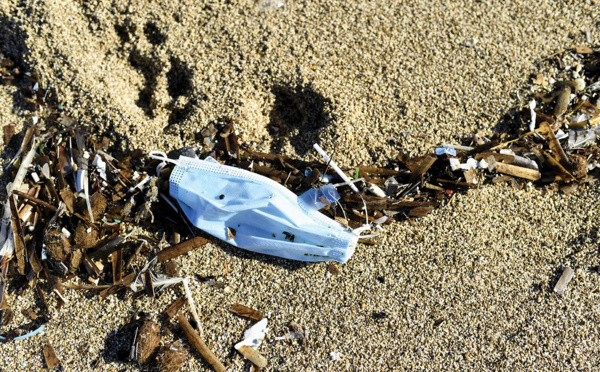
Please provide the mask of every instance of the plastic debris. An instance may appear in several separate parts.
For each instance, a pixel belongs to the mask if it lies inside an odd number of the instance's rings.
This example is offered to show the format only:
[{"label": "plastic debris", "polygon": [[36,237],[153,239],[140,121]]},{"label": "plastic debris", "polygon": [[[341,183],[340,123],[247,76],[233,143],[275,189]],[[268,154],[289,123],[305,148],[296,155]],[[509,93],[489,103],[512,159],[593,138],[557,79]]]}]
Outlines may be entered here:
[{"label": "plastic debris", "polygon": [[330,352],[330,359],[333,361],[340,361],[344,359],[344,357],[342,353],[338,352]]},{"label": "plastic debris", "polygon": [[319,210],[330,204],[335,202],[340,199],[340,196],[336,190],[334,186],[329,184],[319,188],[314,188],[307,191],[298,197],[298,203],[304,208],[310,210]]},{"label": "plastic debris", "polygon": [[245,357],[258,367],[263,369],[267,364],[267,360],[257,350],[263,341],[268,330],[267,325],[267,318],[264,318],[255,324],[244,332],[244,339],[235,345],[235,349],[237,350]]},{"label": "plastic debris", "polygon": [[236,344],[235,347],[237,350],[241,345],[246,345],[256,349],[261,345],[263,341],[268,330],[267,326],[268,322],[267,318],[263,318],[263,319],[253,325],[244,332],[244,339]]},{"label": "plastic debris", "polygon": [[435,149],[435,154],[439,156],[442,155],[446,154],[452,156],[456,156],[457,154],[456,149],[452,147],[439,147]]},{"label": "plastic debris", "polygon": [[288,332],[283,336],[279,336],[274,338],[273,340],[277,341],[282,340],[301,339],[305,337],[304,333],[302,332]]},{"label": "plastic debris", "polygon": [[387,195],[393,196],[397,194],[399,189],[399,185],[397,180],[393,177],[390,177],[385,181],[384,186],[385,186]]},{"label": "plastic debris", "polygon": [[600,127],[594,127],[586,129],[569,129],[569,135],[567,146],[570,150],[572,148],[583,147],[595,143],[600,133]]},{"label": "plastic debris", "polygon": [[[40,326],[40,327],[24,335],[20,336],[14,338],[13,341],[23,340],[36,335],[44,330],[45,328],[44,326]],[[7,340],[7,338],[2,336],[0,336],[0,340]]]},{"label": "plastic debris", "polygon": [[351,183],[349,178],[346,175],[338,166],[324,151],[318,144],[314,144],[313,146],[314,148],[323,158],[336,172],[351,188],[354,191],[358,193],[359,191],[357,187],[353,184]]},{"label": "plastic debris", "polygon": [[536,106],[536,101],[534,100],[532,100],[529,105],[530,111],[531,120],[529,126],[529,130],[532,131],[535,129],[536,119],[537,116],[535,110],[534,110]]},{"label": "plastic debris", "polygon": [[574,276],[575,272],[571,267],[567,267],[563,272],[559,280],[555,286],[554,288],[554,292],[558,294],[562,294],[565,292],[568,285]]},{"label": "plastic debris", "polygon": [[386,192],[384,192],[381,188],[376,185],[372,183],[369,183],[368,186],[368,190],[378,197],[384,197],[386,196]]},{"label": "plastic debris", "polygon": [[[299,197],[280,184],[260,175],[241,169],[220,164],[216,161],[195,159],[183,157],[176,161],[167,159],[159,153],[153,153],[153,157],[163,160],[167,160],[177,163],[170,176],[170,195],[178,201],[180,206],[190,221],[197,227],[222,240],[241,248],[257,252],[296,260],[309,261],[337,260],[344,263],[351,257],[358,241],[358,237],[346,228],[317,211],[321,203],[310,206],[302,203],[311,197]],[[230,238],[228,228],[236,230],[235,236]]]}]

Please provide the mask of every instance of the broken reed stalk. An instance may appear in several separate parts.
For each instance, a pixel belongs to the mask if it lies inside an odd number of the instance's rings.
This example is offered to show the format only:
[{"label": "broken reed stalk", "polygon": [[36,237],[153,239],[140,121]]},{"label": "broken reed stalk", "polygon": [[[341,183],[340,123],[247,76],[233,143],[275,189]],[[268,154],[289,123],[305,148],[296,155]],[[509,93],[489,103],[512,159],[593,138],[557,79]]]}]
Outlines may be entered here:
[{"label": "broken reed stalk", "polygon": [[12,234],[14,242],[14,252],[16,256],[18,265],[18,271],[21,275],[25,275],[25,271],[27,260],[26,249],[25,244],[22,237],[22,230],[14,197],[13,195],[10,195],[8,199],[9,199],[10,210],[11,214],[11,220]]},{"label": "broken reed stalk", "polygon": [[23,192],[18,190],[13,190],[13,194],[23,198],[30,201],[34,203],[45,207],[53,211],[54,213],[57,209],[58,208],[40,199]]},{"label": "broken reed stalk", "polygon": [[203,329],[201,325],[200,321],[191,293],[189,289],[188,282],[189,278],[184,278],[183,281],[184,288],[186,293],[186,298],[187,296],[189,306],[195,321],[196,321],[199,330],[201,335],[203,335]]},{"label": "broken reed stalk", "polygon": [[[2,218],[2,222],[0,226],[0,260],[5,256],[12,254],[14,249],[12,242],[6,242],[10,237],[9,232],[12,228],[10,227],[11,221],[11,216],[10,203],[6,199],[4,207],[4,213]],[[37,144],[35,137],[34,139],[31,148],[25,157],[24,157],[15,177],[13,182],[9,184],[7,190],[9,195],[15,190],[21,187],[25,176],[32,162],[36,152]]]},{"label": "broken reed stalk", "polygon": [[496,171],[500,173],[507,174],[517,177],[527,179],[533,181],[538,181],[541,177],[541,173],[538,171],[533,169],[521,167],[505,163],[497,162],[494,156],[490,156],[486,159],[489,165],[489,171]]},{"label": "broken reed stalk", "polygon": [[198,351],[207,362],[212,365],[216,372],[223,372],[226,370],[224,365],[220,362],[212,351],[207,347],[205,343],[200,336],[193,328],[181,311],[178,315],[178,321],[180,325],[186,336],[190,342]]},{"label": "broken reed stalk", "polygon": [[265,368],[268,363],[267,359],[256,350],[252,347],[248,345],[241,345],[238,350],[241,354],[253,363],[256,367],[261,368]]},{"label": "broken reed stalk", "polygon": [[170,247],[165,249],[158,253],[158,261],[163,262],[169,260],[178,256],[186,253],[194,249],[204,245],[208,243],[207,239],[200,237],[196,237],[176,245]]}]

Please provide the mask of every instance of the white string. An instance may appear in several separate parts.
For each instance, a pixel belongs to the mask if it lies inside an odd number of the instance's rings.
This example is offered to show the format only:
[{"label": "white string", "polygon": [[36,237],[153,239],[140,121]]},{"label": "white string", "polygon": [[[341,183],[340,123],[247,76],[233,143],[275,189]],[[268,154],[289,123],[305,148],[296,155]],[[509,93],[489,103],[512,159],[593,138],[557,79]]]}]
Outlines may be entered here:
[{"label": "white string", "polygon": [[165,162],[169,162],[174,164],[176,165],[180,165],[180,162],[176,160],[168,158],[167,154],[165,152],[159,151],[152,151],[149,153],[149,157],[157,160],[161,160]]}]

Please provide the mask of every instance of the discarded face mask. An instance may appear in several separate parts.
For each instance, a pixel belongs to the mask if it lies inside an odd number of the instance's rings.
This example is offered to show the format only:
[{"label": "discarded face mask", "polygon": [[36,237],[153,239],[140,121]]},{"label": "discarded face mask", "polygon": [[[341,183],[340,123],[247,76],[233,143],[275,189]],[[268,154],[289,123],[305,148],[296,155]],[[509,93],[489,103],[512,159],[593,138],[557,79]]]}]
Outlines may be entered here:
[{"label": "discarded face mask", "polygon": [[249,171],[221,164],[211,158],[204,160],[182,157],[175,161],[167,158],[163,153],[153,152],[151,157],[177,164],[170,175],[170,195],[175,198],[190,221],[197,227],[220,239],[240,248],[261,253],[290,259],[306,261],[318,261],[333,260],[346,263],[354,252],[359,236],[335,221],[318,212],[320,208],[340,198],[333,187],[311,190],[299,197],[275,181]]}]

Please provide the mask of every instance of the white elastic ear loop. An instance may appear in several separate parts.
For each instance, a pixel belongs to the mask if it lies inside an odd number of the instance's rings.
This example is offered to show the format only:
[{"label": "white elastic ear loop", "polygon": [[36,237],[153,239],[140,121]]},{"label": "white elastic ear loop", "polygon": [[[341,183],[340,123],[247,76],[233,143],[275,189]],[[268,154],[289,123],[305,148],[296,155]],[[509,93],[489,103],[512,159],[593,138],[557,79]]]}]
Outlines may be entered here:
[{"label": "white elastic ear loop", "polygon": [[163,161],[156,167],[156,175],[158,176],[160,175],[160,171],[166,166],[166,163],[172,163],[178,166],[180,165],[179,161],[172,159],[168,158],[167,154],[165,152],[159,151],[152,151],[149,153],[149,157],[153,159],[159,160]]}]

